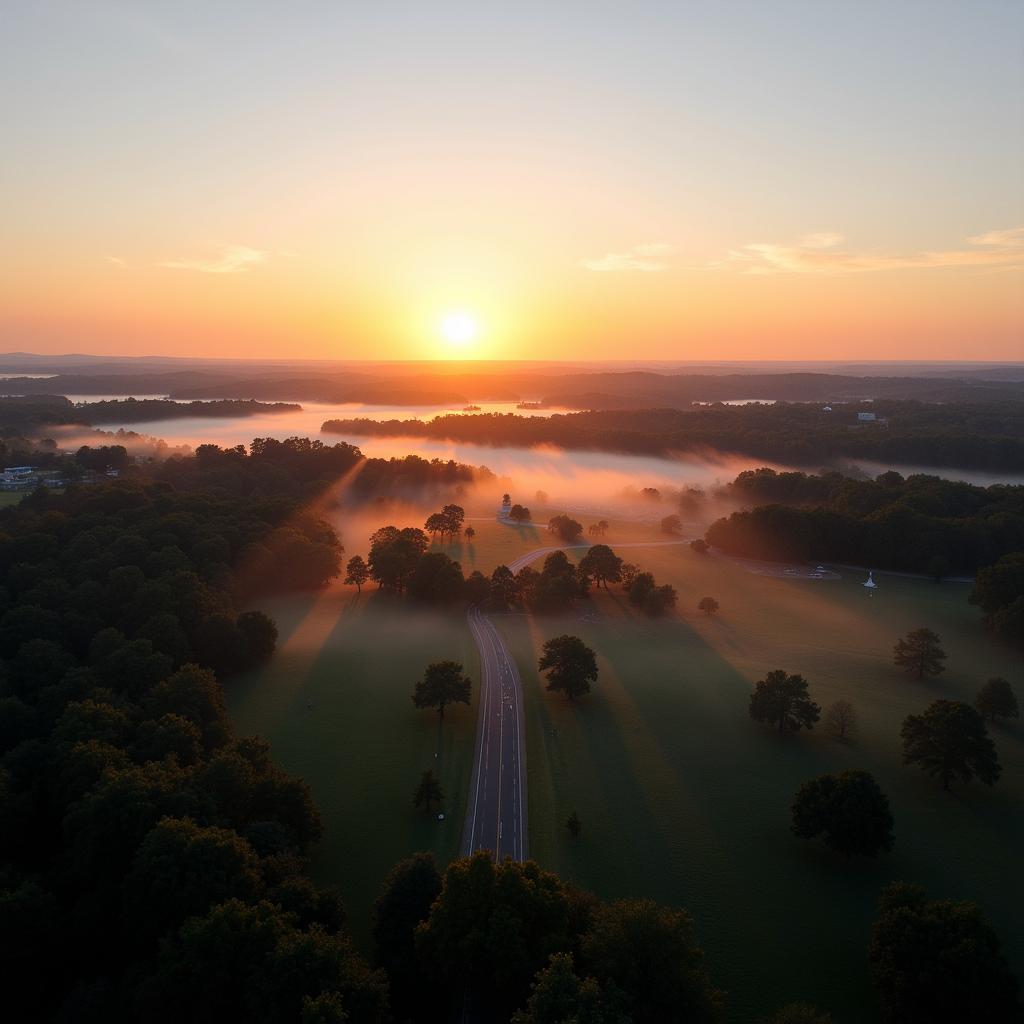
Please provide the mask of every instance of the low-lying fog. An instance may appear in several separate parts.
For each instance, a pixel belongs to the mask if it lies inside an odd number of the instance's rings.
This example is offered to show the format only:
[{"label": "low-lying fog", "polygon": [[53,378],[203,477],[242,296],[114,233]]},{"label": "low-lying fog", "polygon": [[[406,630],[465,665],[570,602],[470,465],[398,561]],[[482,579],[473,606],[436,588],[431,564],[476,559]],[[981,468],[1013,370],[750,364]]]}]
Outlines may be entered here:
[{"label": "low-lying fog", "polygon": [[[324,420],[364,417],[378,420],[424,418],[463,410],[436,406],[395,407],[378,405],[304,403],[300,412],[224,418],[189,418],[102,425],[101,430],[115,431],[118,427],[161,438],[173,446],[215,443],[222,446],[247,445],[255,437],[319,436],[327,444],[347,439],[370,457],[387,457],[417,454],[425,458],[453,459],[476,466],[485,465],[500,476],[509,477],[524,494],[532,494],[538,489],[565,496],[562,505],[566,510],[593,511],[593,494],[605,496],[633,487],[697,487],[706,489],[729,481],[743,470],[771,464],[760,458],[714,454],[702,458],[690,453],[673,458],[565,450],[553,447],[531,449],[514,447],[498,448],[470,443],[417,438],[323,435],[319,431]],[[906,475],[919,471],[984,485],[995,483],[1024,483],[1024,475],[866,463],[847,462],[871,476],[892,468]],[[543,415],[551,411],[517,410],[513,403],[478,403],[482,412]],[[800,467],[811,472],[821,467]]]}]

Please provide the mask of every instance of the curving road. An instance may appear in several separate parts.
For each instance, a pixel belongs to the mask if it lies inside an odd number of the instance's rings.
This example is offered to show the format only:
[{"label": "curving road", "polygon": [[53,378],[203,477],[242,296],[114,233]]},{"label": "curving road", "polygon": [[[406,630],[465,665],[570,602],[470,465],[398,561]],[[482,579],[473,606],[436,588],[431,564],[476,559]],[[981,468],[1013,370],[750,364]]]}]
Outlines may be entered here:
[{"label": "curving road", "polygon": [[[474,763],[461,847],[462,855],[468,855],[482,849],[490,851],[495,858],[507,856],[522,862],[528,858],[528,834],[523,695],[518,669],[497,628],[477,607],[471,607],[468,613],[468,622],[480,655],[481,681]],[[513,573],[540,557],[567,546],[554,545],[532,550],[507,564]],[[620,543],[616,548],[681,544],[689,540]],[[589,548],[592,544],[574,544],[567,547]]]}]

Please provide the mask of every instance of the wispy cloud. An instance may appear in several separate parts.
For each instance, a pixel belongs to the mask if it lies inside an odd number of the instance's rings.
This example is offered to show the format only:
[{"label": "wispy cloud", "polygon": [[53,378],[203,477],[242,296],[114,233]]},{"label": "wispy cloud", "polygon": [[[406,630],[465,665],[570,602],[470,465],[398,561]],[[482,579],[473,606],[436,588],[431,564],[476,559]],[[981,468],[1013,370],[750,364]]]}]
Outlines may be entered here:
[{"label": "wispy cloud", "polygon": [[265,262],[269,255],[266,251],[244,246],[227,246],[222,249],[218,257],[210,259],[198,259],[182,258],[158,262],[158,266],[174,269],[193,271],[212,274],[229,274],[246,272],[253,266]]},{"label": "wispy cloud", "polygon": [[602,257],[583,260],[581,266],[594,272],[626,272],[630,271],[649,272],[660,272],[669,269],[669,264],[662,259],[673,251],[673,246],[667,243],[649,243],[635,246],[625,251],[606,254]]},{"label": "wispy cloud", "polygon": [[870,251],[855,251],[843,248],[844,236],[838,233],[822,232],[802,236],[794,244],[752,243],[730,251],[727,257],[711,264],[713,268],[735,267],[748,274],[802,273],[807,274],[841,274],[888,270],[960,267],[1005,268],[1024,262],[1024,227],[989,231],[966,239],[969,248],[928,251],[905,254]]},{"label": "wispy cloud", "polygon": [[105,259],[107,263],[120,269],[126,269],[128,265],[124,259],[120,257],[107,255]]}]

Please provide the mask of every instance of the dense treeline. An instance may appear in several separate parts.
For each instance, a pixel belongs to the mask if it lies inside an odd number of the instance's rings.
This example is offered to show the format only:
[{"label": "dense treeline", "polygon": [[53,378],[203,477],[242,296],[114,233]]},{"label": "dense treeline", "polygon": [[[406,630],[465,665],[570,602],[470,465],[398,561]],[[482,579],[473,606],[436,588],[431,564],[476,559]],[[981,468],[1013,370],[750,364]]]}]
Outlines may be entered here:
[{"label": "dense treeline", "polygon": [[292,413],[301,411],[301,405],[279,402],[267,403],[253,400],[233,399],[181,402],[164,399],[143,399],[127,398],[75,403],[60,395],[34,395],[17,397],[0,397],[0,423],[9,428],[37,425],[81,425],[204,417],[218,418],[255,416],[270,413]]},{"label": "dense treeline", "polygon": [[[529,446],[548,442],[571,448],[646,454],[710,450],[743,454],[801,465],[820,465],[831,460],[848,458],[887,462],[1014,471],[1024,470],[1024,407],[1020,402],[935,404],[912,401],[879,400],[871,403],[836,404],[827,413],[820,404],[786,403],[737,406],[718,405],[692,408],[596,411],[538,417],[497,414],[439,416],[430,421],[329,420],[321,427],[325,432],[356,435],[421,436],[496,445]],[[858,423],[858,412],[872,412],[879,418],[876,422]]]},{"label": "dense treeline", "polygon": [[256,437],[248,447],[223,448],[212,444],[199,445],[193,457],[172,457],[152,470],[157,479],[168,481],[178,488],[246,495],[284,495],[302,500],[318,497],[333,487],[338,496],[360,499],[409,498],[494,478],[485,467],[474,467],[451,460],[425,459],[412,454],[401,458],[366,458],[358,447],[342,442],[328,446],[318,439],[295,437],[284,440]]},{"label": "dense treeline", "polygon": [[725,490],[730,497],[746,502],[771,502],[737,512],[712,524],[706,535],[707,542],[732,554],[763,559],[826,561],[924,573],[936,576],[973,572],[1010,552],[1024,550],[1024,487],[1001,485],[982,487],[920,474],[905,478],[894,472],[883,473],[876,480],[854,480],[837,474],[811,475],[760,470],[742,473]]},{"label": "dense treeline", "polygon": [[302,874],[305,853],[321,834],[320,820],[305,784],[278,769],[261,739],[235,739],[218,679],[266,660],[275,651],[276,627],[259,611],[238,611],[241,596],[255,586],[313,586],[337,574],[341,551],[333,532],[284,504],[176,492],[165,484],[122,482],[94,487],[71,487],[62,495],[39,490],[0,514],[0,820],[0,925],[5,953],[5,1005],[17,1018],[73,1020],[298,1019],[305,996],[337,995],[358,1019],[383,1019],[386,983],[362,963],[341,931],[344,915],[335,895],[315,889]]}]

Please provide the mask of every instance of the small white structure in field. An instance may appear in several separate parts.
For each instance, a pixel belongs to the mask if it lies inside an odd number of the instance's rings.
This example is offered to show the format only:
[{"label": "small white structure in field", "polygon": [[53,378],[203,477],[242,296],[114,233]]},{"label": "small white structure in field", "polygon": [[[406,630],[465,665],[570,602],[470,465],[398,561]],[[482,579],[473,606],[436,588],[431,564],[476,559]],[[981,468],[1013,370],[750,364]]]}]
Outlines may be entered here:
[{"label": "small white structure in field", "polygon": [[867,580],[863,585],[866,588],[870,590],[877,589],[877,585],[873,579],[873,572],[869,569],[869,576]]},{"label": "small white structure in field", "polygon": [[508,520],[510,517],[510,513],[512,505],[510,495],[506,493],[503,495],[503,499],[501,507],[498,512],[497,517],[500,520]]},{"label": "small white structure in field", "polygon": [[876,420],[876,414],[873,412],[858,412],[857,417],[859,422],[872,422]]}]

